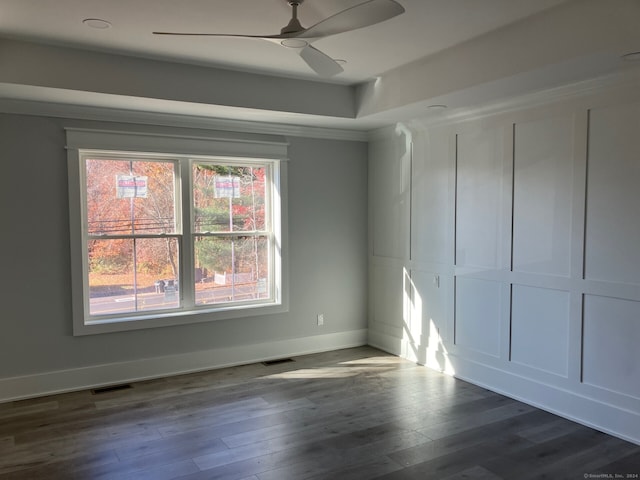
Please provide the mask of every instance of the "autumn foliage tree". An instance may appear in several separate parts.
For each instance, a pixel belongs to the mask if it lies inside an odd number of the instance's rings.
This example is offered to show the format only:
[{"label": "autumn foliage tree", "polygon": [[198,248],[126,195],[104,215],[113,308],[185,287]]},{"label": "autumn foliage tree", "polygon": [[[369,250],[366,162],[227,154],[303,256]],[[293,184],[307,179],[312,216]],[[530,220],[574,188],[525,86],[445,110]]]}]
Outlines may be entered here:
[{"label": "autumn foliage tree", "polygon": [[[175,175],[176,164],[172,161],[112,158],[96,158],[86,160],[86,182],[87,188],[86,215],[89,238],[89,266],[91,274],[100,275],[146,273],[162,278],[168,277],[177,279],[179,275]],[[267,269],[265,249],[260,246],[265,240],[252,235],[241,234],[265,230],[266,171],[263,167],[221,165],[205,162],[193,165],[193,205],[196,267],[213,271],[232,273],[251,270],[257,279]],[[144,195],[118,195],[117,180],[125,175],[146,178]],[[222,196],[216,190],[216,181],[222,178],[237,179],[238,189],[231,195]],[[238,236],[219,238],[206,235],[210,232],[238,233]]]},{"label": "autumn foliage tree", "polygon": [[[265,169],[248,166],[232,166],[201,163],[195,166],[193,174],[195,223],[195,231],[204,235],[196,237],[195,248],[197,265],[208,270],[230,273],[245,271],[253,272],[254,278],[258,278],[260,271],[266,271],[266,259],[261,259],[258,246],[260,240],[253,236],[242,237],[241,232],[253,232],[265,230],[265,198],[266,192],[265,181],[266,173]],[[237,191],[228,191],[222,195],[216,191],[217,181],[230,183],[237,182]],[[230,232],[239,233],[238,237],[223,239],[212,238],[205,235],[210,232]]]},{"label": "autumn foliage tree", "polygon": [[[170,162],[113,160],[109,159],[89,159],[86,164],[87,193],[86,212],[88,231],[93,240],[89,242],[89,263],[92,272],[106,274],[126,273],[133,270],[134,247],[137,271],[159,275],[168,274],[177,277],[178,272],[176,242],[174,237],[143,239],[134,241],[130,238],[120,238],[127,235],[170,234],[176,233],[175,207],[174,164]],[[119,197],[117,193],[117,177],[124,175],[133,175],[147,178],[147,190],[144,196],[129,198]]]}]

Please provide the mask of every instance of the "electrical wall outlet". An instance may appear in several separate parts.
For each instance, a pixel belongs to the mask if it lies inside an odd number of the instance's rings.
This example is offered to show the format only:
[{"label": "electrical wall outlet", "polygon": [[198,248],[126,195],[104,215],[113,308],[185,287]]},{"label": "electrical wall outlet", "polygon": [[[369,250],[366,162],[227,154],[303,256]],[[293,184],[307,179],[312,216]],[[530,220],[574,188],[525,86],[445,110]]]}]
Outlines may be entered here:
[{"label": "electrical wall outlet", "polygon": [[324,324],[324,314],[318,314],[317,317],[317,325],[319,326],[323,326]]}]

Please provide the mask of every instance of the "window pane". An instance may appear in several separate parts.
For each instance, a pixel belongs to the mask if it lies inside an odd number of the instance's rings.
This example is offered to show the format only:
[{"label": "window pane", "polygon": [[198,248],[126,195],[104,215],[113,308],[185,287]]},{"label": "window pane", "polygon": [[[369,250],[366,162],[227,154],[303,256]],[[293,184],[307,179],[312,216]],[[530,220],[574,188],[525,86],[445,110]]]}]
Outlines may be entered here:
[{"label": "window pane", "polygon": [[206,237],[195,237],[196,269],[196,303],[201,305],[234,302],[258,299],[266,299],[271,297],[270,279],[268,269],[269,260],[268,255],[269,242],[266,236],[258,237],[228,238]]},{"label": "window pane", "polygon": [[87,219],[89,235],[107,235],[175,233],[176,229],[175,208],[175,165],[171,162],[124,160],[86,159],[87,200]]},{"label": "window pane", "polygon": [[198,233],[211,232],[250,231],[265,231],[266,168],[254,166],[232,166],[209,163],[198,163],[193,165],[194,232]]},{"label": "window pane", "polygon": [[154,239],[127,239],[93,240],[88,242],[90,307],[90,315],[107,315],[117,313],[130,313],[179,307],[178,280],[179,265],[178,260],[178,241],[174,237]]}]

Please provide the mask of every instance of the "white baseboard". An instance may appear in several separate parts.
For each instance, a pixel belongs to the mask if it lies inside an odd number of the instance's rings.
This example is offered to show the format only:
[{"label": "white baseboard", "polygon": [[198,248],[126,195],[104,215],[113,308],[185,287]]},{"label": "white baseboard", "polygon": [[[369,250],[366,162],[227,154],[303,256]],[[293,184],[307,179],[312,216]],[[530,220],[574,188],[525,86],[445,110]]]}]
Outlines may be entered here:
[{"label": "white baseboard", "polygon": [[520,401],[592,428],[640,445],[640,413],[627,410],[583,395],[577,392],[561,389],[508,372],[497,369],[458,357],[452,360],[455,365],[455,377],[468,382]]},{"label": "white baseboard", "polygon": [[306,337],[196,352],[85,367],[73,369],[47,372],[31,375],[0,379],[0,403],[10,401],[92,388],[108,385],[137,381],[258,362],[285,357],[308,354],[366,345],[367,341],[367,329]]},{"label": "white baseboard", "polygon": [[373,347],[377,348],[391,354],[403,357],[402,356],[402,340],[398,338],[382,333],[370,330],[368,332],[368,344]]},{"label": "white baseboard", "polygon": [[[457,378],[482,387],[603,432],[640,445],[640,411],[632,411],[598,400],[568,389],[560,388],[527,378],[515,373],[481,364],[459,356],[448,356],[453,375]],[[415,361],[415,348],[407,349],[405,341],[379,332],[369,331],[369,344],[384,351]],[[418,346],[418,351],[423,350]]]}]

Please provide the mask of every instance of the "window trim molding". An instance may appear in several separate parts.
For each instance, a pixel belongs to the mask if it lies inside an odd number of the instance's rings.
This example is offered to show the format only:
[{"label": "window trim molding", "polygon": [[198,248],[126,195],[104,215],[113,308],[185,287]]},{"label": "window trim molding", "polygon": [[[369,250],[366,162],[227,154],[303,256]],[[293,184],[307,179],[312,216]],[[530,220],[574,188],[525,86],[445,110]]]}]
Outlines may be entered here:
[{"label": "window trim molding", "polygon": [[65,127],[67,142],[66,146],[67,150],[89,149],[94,150],[129,150],[153,153],[174,153],[180,155],[226,156],[245,157],[269,158],[287,161],[288,142],[283,136],[251,135],[246,134],[242,136],[230,134],[226,136],[219,132],[217,136],[205,136],[170,134],[151,132],[143,132],[73,128]]},{"label": "window trim molding", "polygon": [[[67,158],[70,224],[71,281],[73,332],[75,336],[163,327],[283,313],[289,311],[289,262],[288,258],[287,157],[288,144],[284,137],[246,134],[222,134],[212,137],[124,131],[65,128],[67,140]],[[279,193],[280,212],[274,216],[274,230],[279,233],[280,268],[276,268],[276,283],[278,303],[202,307],[178,311],[157,312],[97,320],[87,323],[85,317],[85,304],[84,285],[86,273],[83,250],[83,224],[84,220],[80,150],[128,151],[132,152],[174,154],[179,157],[194,156],[265,159],[278,161],[275,167],[280,173],[273,178],[276,183],[273,194]],[[181,184],[183,203],[190,193]],[[187,232],[183,231],[183,238],[187,241]],[[189,262],[190,258],[183,258],[183,262]]]}]

